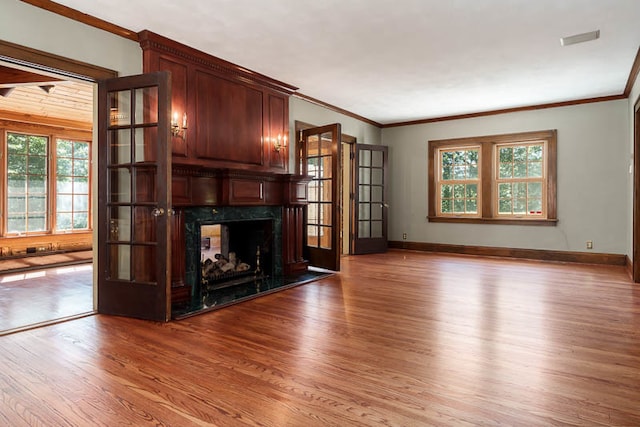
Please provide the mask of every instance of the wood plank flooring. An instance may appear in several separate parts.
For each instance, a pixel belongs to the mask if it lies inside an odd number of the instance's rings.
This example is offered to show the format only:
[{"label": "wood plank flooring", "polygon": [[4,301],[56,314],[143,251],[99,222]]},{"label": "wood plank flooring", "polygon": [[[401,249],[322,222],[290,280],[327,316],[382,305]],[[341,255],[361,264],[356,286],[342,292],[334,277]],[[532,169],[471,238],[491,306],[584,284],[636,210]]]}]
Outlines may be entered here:
[{"label": "wood plank flooring", "polygon": [[19,426],[155,425],[174,426],[208,425],[297,426],[461,426],[640,425],[640,287],[631,283],[624,267],[559,264],[469,257],[393,250],[386,254],[342,258],[343,272],[331,277],[216,311],[167,324],[97,315],[0,338],[0,425]]},{"label": "wood plank flooring", "polygon": [[0,272],[0,336],[18,330],[85,314],[93,311],[93,272],[91,263],[86,263],[61,267],[34,269],[21,272]]}]

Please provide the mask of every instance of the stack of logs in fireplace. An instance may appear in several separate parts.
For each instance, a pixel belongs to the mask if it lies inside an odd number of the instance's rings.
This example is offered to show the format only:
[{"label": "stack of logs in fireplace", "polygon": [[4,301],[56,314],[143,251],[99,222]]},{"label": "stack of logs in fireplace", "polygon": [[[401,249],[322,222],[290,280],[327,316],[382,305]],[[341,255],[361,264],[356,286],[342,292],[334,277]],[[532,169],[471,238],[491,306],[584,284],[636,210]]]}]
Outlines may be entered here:
[{"label": "stack of logs in fireplace", "polygon": [[209,258],[202,262],[202,280],[207,282],[218,281],[231,278],[248,273],[251,269],[251,266],[237,258],[235,252],[229,252],[228,257],[226,257],[221,254],[214,255],[215,261],[214,261]]}]

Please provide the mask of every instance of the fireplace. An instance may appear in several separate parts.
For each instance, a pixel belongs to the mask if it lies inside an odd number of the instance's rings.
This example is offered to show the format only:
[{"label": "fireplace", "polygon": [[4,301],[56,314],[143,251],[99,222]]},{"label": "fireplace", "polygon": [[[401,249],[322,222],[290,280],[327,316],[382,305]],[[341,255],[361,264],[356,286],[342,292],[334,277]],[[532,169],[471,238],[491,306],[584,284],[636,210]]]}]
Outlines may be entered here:
[{"label": "fireplace", "polygon": [[[182,316],[235,302],[282,286],[289,282],[283,277],[282,260],[282,207],[276,206],[236,207],[225,206],[216,208],[196,207],[184,208],[185,252],[185,282],[191,290],[190,304],[173,308],[173,316],[177,318]],[[230,258],[234,258],[235,267],[216,269],[211,265],[219,261],[231,262]]]},{"label": "fireplace", "polygon": [[[200,166],[174,164],[172,171],[172,197],[175,213],[172,217],[171,318],[179,319],[303,283],[315,279],[317,275],[308,271],[308,263],[303,254],[304,230],[304,208],[307,202],[307,183],[311,177],[262,171],[204,168]],[[227,263],[232,252],[236,262],[233,269],[225,267],[225,274],[203,275],[203,262],[211,258],[206,268],[211,270],[216,254]],[[214,233],[207,227],[218,227]]]},{"label": "fireplace", "polygon": [[228,221],[211,224],[202,223],[200,230],[201,234],[200,244],[201,274],[200,282],[204,293],[227,287],[233,286],[259,278],[272,277],[272,270],[273,252],[272,248],[273,234],[272,221],[267,219],[259,219],[257,220]]}]

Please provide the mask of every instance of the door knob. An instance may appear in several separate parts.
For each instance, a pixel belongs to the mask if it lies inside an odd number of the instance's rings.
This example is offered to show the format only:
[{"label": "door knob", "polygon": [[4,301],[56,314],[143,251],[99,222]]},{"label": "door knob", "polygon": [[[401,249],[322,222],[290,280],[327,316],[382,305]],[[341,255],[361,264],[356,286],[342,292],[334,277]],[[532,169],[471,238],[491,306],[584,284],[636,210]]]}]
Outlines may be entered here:
[{"label": "door knob", "polygon": [[151,213],[155,217],[159,217],[163,215],[164,215],[165,211],[163,208],[154,208]]}]

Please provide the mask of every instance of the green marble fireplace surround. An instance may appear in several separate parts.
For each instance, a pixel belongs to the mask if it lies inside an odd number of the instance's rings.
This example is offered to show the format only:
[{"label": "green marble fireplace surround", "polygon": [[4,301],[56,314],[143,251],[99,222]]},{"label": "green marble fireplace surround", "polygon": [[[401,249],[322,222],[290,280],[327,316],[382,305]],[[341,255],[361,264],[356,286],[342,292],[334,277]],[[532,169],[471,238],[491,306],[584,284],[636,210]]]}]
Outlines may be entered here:
[{"label": "green marble fireplace surround", "polygon": [[[185,273],[186,284],[191,287],[191,305],[174,309],[174,318],[216,308],[274,290],[292,283],[290,279],[282,276],[282,206],[230,207],[192,207],[184,209],[185,221]],[[227,225],[230,230],[229,251],[238,252],[252,267],[252,272],[256,268],[255,253],[258,245],[260,248],[260,261],[261,273],[257,275],[247,275],[244,281],[230,281],[230,285],[220,284],[220,289],[211,291],[202,283],[201,254],[201,226],[215,224]]]}]

